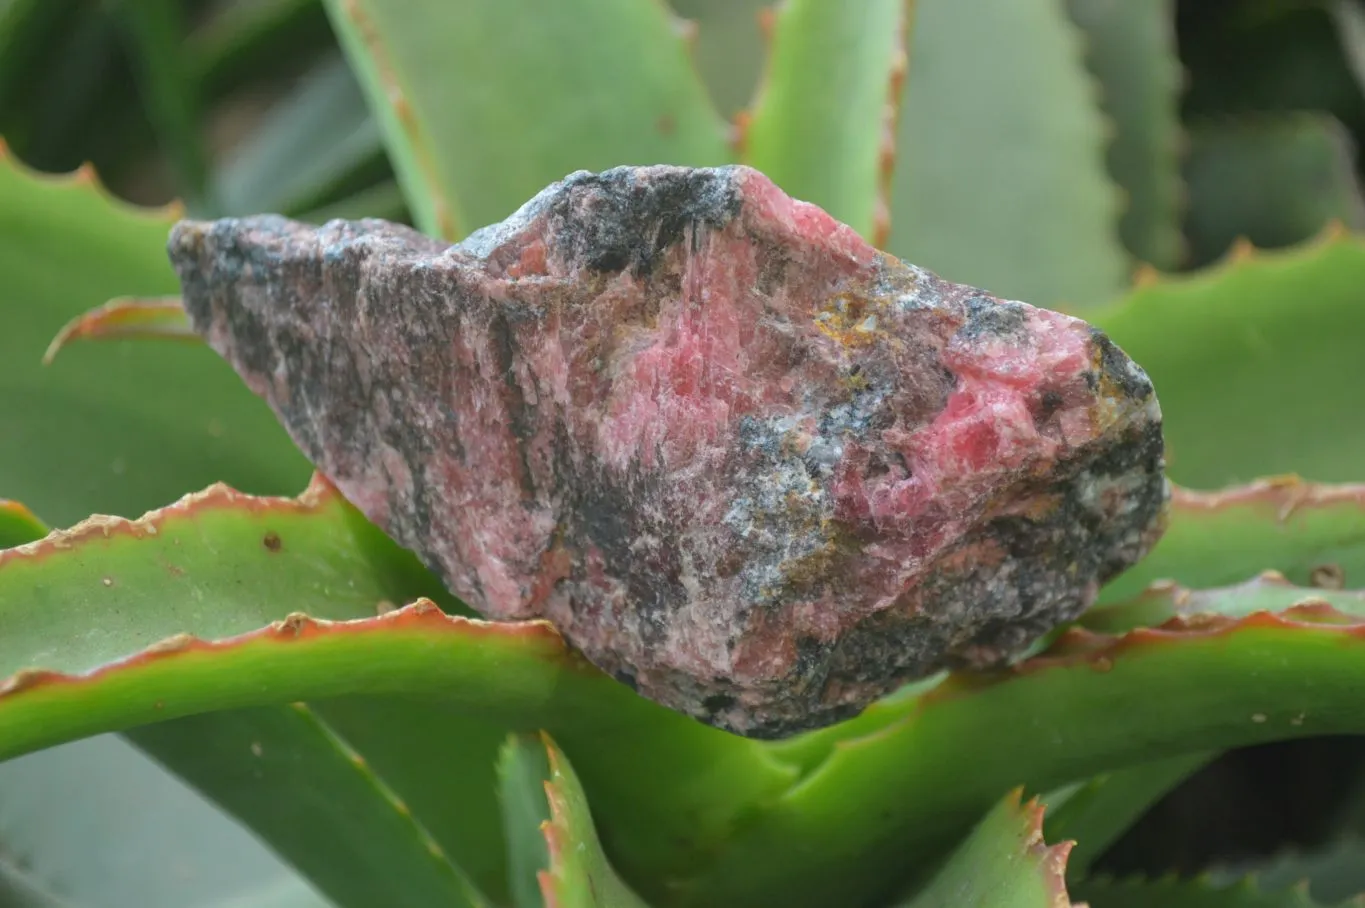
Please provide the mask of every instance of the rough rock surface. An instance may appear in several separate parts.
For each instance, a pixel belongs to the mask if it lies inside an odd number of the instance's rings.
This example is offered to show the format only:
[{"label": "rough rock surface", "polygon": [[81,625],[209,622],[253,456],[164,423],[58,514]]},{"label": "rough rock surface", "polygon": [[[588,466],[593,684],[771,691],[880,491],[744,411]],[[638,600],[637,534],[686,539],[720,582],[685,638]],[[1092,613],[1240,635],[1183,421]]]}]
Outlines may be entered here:
[{"label": "rough rock surface", "polygon": [[273,408],[306,455],[365,513],[440,573],[453,591],[490,618],[549,618],[589,659],[650,698],[710,723],[750,736],[778,737],[845,718],[897,685],[947,666],[995,667],[1089,605],[1101,583],[1141,557],[1159,537],[1166,498],[1160,412],[1148,377],[1099,332],[1079,320],[947,282],[878,251],[816,207],[789,198],[749,168],[691,169],[660,166],[575,174],[542,192],[507,220],[452,246],[384,221],[336,222],[317,228],[270,216],[177,225],[169,243],[192,323]]}]

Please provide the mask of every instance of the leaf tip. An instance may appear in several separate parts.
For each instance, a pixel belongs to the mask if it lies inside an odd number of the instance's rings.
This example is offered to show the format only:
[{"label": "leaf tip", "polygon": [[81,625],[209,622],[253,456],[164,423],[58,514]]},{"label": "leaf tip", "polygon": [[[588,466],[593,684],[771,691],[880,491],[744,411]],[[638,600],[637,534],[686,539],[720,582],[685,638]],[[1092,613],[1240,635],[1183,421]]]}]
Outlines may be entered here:
[{"label": "leaf tip", "polygon": [[744,109],[736,112],[730,122],[730,127],[727,141],[732,152],[740,161],[744,160],[747,154],[748,136],[753,120],[753,114],[751,110]]},{"label": "leaf tip", "polygon": [[781,4],[774,4],[759,8],[755,14],[757,25],[766,49],[770,50],[776,29],[777,20],[782,12]]},{"label": "leaf tip", "polygon": [[675,37],[679,39],[689,56],[695,56],[699,39],[700,31],[698,21],[676,15],[669,11],[670,25]]},{"label": "leaf tip", "polygon": [[1134,289],[1144,289],[1152,287],[1162,282],[1162,273],[1154,266],[1145,262],[1137,264],[1132,276],[1132,285]]},{"label": "leaf tip", "polygon": [[1240,234],[1233,242],[1225,257],[1228,262],[1236,264],[1244,263],[1255,258],[1257,253],[1257,249],[1249,238]]}]

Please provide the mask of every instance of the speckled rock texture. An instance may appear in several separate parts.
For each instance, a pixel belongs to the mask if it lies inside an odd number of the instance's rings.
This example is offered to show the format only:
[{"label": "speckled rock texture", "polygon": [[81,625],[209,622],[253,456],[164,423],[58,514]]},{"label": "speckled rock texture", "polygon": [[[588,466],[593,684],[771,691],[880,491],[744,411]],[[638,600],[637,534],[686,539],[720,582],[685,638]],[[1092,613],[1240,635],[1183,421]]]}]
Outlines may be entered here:
[{"label": "speckled rock texture", "polygon": [[739,734],[774,738],[839,721],[901,684],[945,667],[997,667],[1091,603],[1100,584],[1144,555],[1160,535],[1167,493],[1159,406],[1147,376],[1102,334],[1079,320],[954,284],[878,251],[817,207],[788,198],[756,170],[650,167],[575,174],[545,190],[509,218],[453,246],[383,221],[333,222],[318,228],[271,216],[178,224],[169,243],[192,324],[271,406],[302,450],[363,512],[442,575],[452,591],[492,619],[547,618],[593,662],[650,699]]}]

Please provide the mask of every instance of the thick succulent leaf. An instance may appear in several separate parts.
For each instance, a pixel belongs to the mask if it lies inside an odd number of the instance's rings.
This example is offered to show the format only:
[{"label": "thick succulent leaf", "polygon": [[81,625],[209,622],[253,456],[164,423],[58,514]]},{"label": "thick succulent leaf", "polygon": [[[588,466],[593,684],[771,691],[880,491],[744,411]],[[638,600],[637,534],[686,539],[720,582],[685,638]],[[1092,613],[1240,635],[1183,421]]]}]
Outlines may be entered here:
[{"label": "thick succulent leaf", "polygon": [[301,880],[287,880],[280,883],[262,887],[248,894],[213,902],[203,908],[334,908],[336,907]]},{"label": "thick succulent leaf", "polygon": [[[717,862],[686,890],[685,904],[753,904],[768,899],[791,905],[871,902],[887,896],[890,882],[936,860],[1004,790],[1021,783],[1038,792],[1145,762],[1277,739],[1365,731],[1365,717],[1356,694],[1365,677],[1365,611],[1358,596],[1332,600],[1355,611],[1349,615],[1321,604],[1275,613],[1191,619],[1113,636],[1071,629],[1047,651],[997,676],[956,676],[885,708],[902,716],[865,737],[834,743],[828,758],[772,807],[751,818]],[[1273,605],[1279,612],[1323,591],[1279,588]],[[795,868],[786,857],[804,855]]]},{"label": "thick succulent leaf", "polygon": [[177,195],[187,200],[188,207],[199,216],[213,216],[219,209],[208,187],[208,155],[199,121],[202,114],[197,82],[190,77],[191,65],[183,42],[186,30],[185,13],[179,0],[141,0],[135,3],[119,3],[109,8],[120,29],[125,51],[137,80],[142,107],[155,130],[159,145],[170,165],[177,185]]},{"label": "thick succulent leaf", "polygon": [[1119,633],[1139,628],[1161,625],[1173,619],[1196,620],[1212,616],[1239,617],[1262,611],[1286,608],[1287,601],[1295,608],[1333,608],[1352,614],[1365,614],[1365,592],[1354,590],[1326,589],[1303,589],[1295,586],[1277,572],[1269,571],[1256,578],[1234,586],[1212,590],[1193,590],[1174,584],[1157,584],[1131,600],[1093,609],[1082,616],[1079,624],[1087,629],[1104,633]]},{"label": "thick succulent leaf", "polygon": [[915,5],[906,96],[897,131],[898,160],[894,182],[890,251],[949,279],[980,286],[998,295],[1051,307],[1077,309],[1107,301],[1126,284],[1126,258],[1118,236],[1120,197],[1105,172],[1102,122],[1076,30],[1066,16],[1061,0],[992,0],[968,4],[954,0],[920,0]]},{"label": "thick succulent leaf", "polygon": [[1324,111],[1337,117],[1358,135],[1365,126],[1365,97],[1353,75],[1327,7],[1323,0],[1271,0],[1247,6],[1201,4],[1201,15],[1181,17],[1181,53],[1188,75],[1184,112],[1187,118],[1269,112]]},{"label": "thick succulent leaf", "polygon": [[480,890],[496,902],[506,900],[508,874],[494,770],[497,751],[508,731],[503,723],[468,716],[440,702],[383,697],[347,696],[309,704],[322,721],[361,754],[379,778],[407,805],[433,838]]},{"label": "thick succulent leaf", "polygon": [[316,0],[237,0],[214,9],[186,40],[186,52],[202,97],[207,100],[220,99],[234,90],[282,75],[296,76],[299,61],[334,49],[335,42],[324,11]]},{"label": "thick succulent leaf", "polygon": [[278,100],[240,147],[234,148],[215,175],[215,196],[227,215],[248,215],[267,211],[293,215],[317,206],[333,188],[383,154],[380,128],[369,112],[355,77],[340,56],[330,56],[313,67],[286,95]]},{"label": "thick succulent leaf", "polygon": [[91,513],[136,514],[219,479],[255,492],[281,492],[301,487],[309,468],[267,408],[210,349],[192,345],[92,345],[70,352],[45,370],[41,353],[66,321],[119,294],[158,296],[178,289],[165,254],[165,239],[177,211],[141,212],[115,202],[98,189],[87,170],[65,178],[40,177],[18,167],[12,159],[0,154],[0,299],[0,420],[9,438],[23,438],[23,444],[0,444],[0,496],[21,500],[49,520],[66,525]]},{"label": "thick succulent leaf", "polygon": [[94,908],[180,908],[254,894],[258,889],[279,887],[294,878],[292,872],[249,831],[226,817],[211,803],[116,735],[103,735],[0,763],[0,852],[14,859],[42,886],[74,904]]},{"label": "thick succulent leaf", "polygon": [[377,905],[414,908],[459,907],[484,904],[484,900],[413,815],[411,809],[393,794],[363,759],[302,704],[210,713],[141,727],[130,734],[139,747],[225,807],[272,846],[340,908],[366,908]]},{"label": "thick succulent leaf", "polygon": [[736,115],[750,103],[761,78],[767,55],[766,26],[771,23],[772,0],[670,0],[669,6],[689,24],[689,51],[693,54],[697,68],[717,108],[727,117]]},{"label": "thick succulent leaf", "polygon": [[696,76],[667,6],[656,0],[587,0],[575,3],[534,3],[529,0],[473,0],[457,4],[436,0],[326,0],[334,27],[385,133],[387,147],[419,228],[453,240],[480,226],[502,220],[543,187],[577,169],[599,170],[622,164],[663,163],[714,165],[727,160],[724,130]]},{"label": "thick succulent leaf", "polygon": [[[593,795],[600,831],[619,868],[659,889],[703,863],[743,814],[790,786],[795,774],[757,743],[711,729],[650,703],[573,657],[548,625],[494,625],[444,617],[428,606],[393,613],[389,607],[425,593],[438,594],[438,583],[323,484],[296,501],[251,499],[218,487],[135,523],[100,519],[6,554],[0,565],[0,620],[9,630],[0,643],[0,673],[20,671],[0,692],[0,755],[10,755],[83,735],[212,710],[334,698],[364,695],[366,707],[318,701],[318,713],[369,760],[462,867],[467,857],[421,807],[453,803],[454,794],[413,797],[439,777],[439,759],[427,752],[427,771],[407,770],[396,742],[384,757],[376,741],[398,738],[402,722],[385,727],[374,717],[403,707],[387,697],[422,695],[433,712],[421,718],[425,730],[449,728],[433,747],[483,741],[485,774],[474,779],[491,793],[494,740],[492,730],[550,728],[566,744]],[[469,820],[496,827],[497,807],[490,799]],[[107,617],[100,635],[78,633],[94,612]],[[290,611],[306,611],[341,623],[313,622]],[[476,859],[501,874],[497,857]],[[478,729],[458,724],[471,717],[485,722]]]},{"label": "thick succulent leaf", "polygon": [[[135,521],[100,516],[0,555],[0,622],[7,631],[0,639],[0,673],[34,666],[84,673],[181,633],[217,640],[255,630],[298,609],[334,621],[369,616],[421,595],[452,602],[434,576],[359,515],[323,480],[318,478],[299,499],[252,498],[219,484]],[[99,635],[73,633],[94,613],[102,616]]]},{"label": "thick succulent leaf", "polygon": [[1073,886],[1077,897],[1086,899],[1095,908],[1149,908],[1154,905],[1163,908],[1327,908],[1327,904],[1311,898],[1304,887],[1279,888],[1268,886],[1249,878],[1230,885],[1218,885],[1203,879],[1191,880],[1165,878],[1158,880],[1130,879],[1119,880],[1105,879],[1088,880]]},{"label": "thick succulent leaf", "polygon": [[1248,866],[1213,870],[1208,874],[1214,882],[1227,884],[1252,871],[1265,889],[1279,889],[1304,884],[1316,902],[1326,905],[1345,903],[1354,906],[1365,906],[1365,840],[1357,834],[1347,834],[1316,849],[1287,851],[1259,861],[1245,862]]},{"label": "thick succulent leaf", "polygon": [[1228,585],[1265,569],[1278,571],[1301,586],[1319,585],[1324,578],[1337,578],[1336,586],[1365,584],[1365,485],[1317,485],[1286,477],[1210,494],[1175,489],[1167,531],[1150,556],[1110,583],[1101,593],[1101,604],[1130,600],[1155,582],[1173,581],[1192,587],[1215,587]]},{"label": "thick succulent leaf", "polygon": [[1365,452],[1365,421],[1359,418],[1365,403],[1365,309],[1360,305],[1359,288],[1365,281],[1365,241],[1331,232],[1315,243],[1290,251],[1242,256],[1206,273],[1157,280],[1132,292],[1122,303],[1087,314],[1148,372],[1157,388],[1164,414],[1170,476],[1177,482],[1196,488],[1215,488],[1268,475],[1296,473],[1316,481],[1345,482],[1361,480]]},{"label": "thick succulent leaf", "polygon": [[536,734],[518,734],[510,737],[499,753],[498,767],[499,787],[508,854],[509,888],[515,908],[542,908],[544,901],[540,888],[539,873],[549,867],[549,851],[542,825],[550,822],[550,808],[544,787],[551,775],[546,745]]},{"label": "thick succulent leaf", "polygon": [[1356,0],[1327,0],[1325,7],[1333,19],[1346,62],[1359,85],[1365,88],[1365,11]]},{"label": "thick succulent leaf", "polygon": [[833,4],[820,0],[792,0],[775,9],[767,71],[742,139],[744,161],[767,174],[790,195],[815,203],[880,246],[885,239],[895,124],[906,63],[904,42],[907,26],[907,0],[855,0]]},{"label": "thick succulent leaf", "polygon": [[[0,6],[0,112],[7,114],[19,106],[14,100],[24,88],[24,77],[36,60],[41,59],[43,49],[53,32],[60,27],[64,13],[69,12],[66,3],[44,0],[9,0]],[[4,116],[0,121],[0,131],[11,125]]]},{"label": "thick succulent leaf", "polygon": [[[75,50],[97,55],[114,47],[114,37],[104,10],[93,11],[76,0],[16,0],[5,7],[0,22],[0,133],[13,145],[30,153],[49,143],[51,134],[69,126],[73,117],[87,112],[88,90],[93,68],[87,59],[65,56]],[[54,101],[66,102],[67,109],[53,109],[47,106]]]},{"label": "thick succulent leaf", "polygon": [[1067,861],[1067,879],[1074,880],[1083,878],[1092,864],[1136,821],[1155,803],[1185,779],[1217,757],[1216,753],[1186,755],[1155,761],[1119,771],[1095,776],[1083,783],[1046,796],[1047,813],[1044,830],[1047,839],[1053,841],[1069,840],[1076,843]]},{"label": "thick succulent leaf", "polygon": [[167,338],[199,343],[201,339],[192,329],[178,297],[162,297],[147,299],[137,299],[124,297],[112,300],[73,319],[61,328],[44,353],[43,359],[44,365],[50,365],[62,348],[73,341],[94,339],[109,340]]},{"label": "thick succulent leaf", "polygon": [[69,901],[61,898],[51,891],[42,881],[7,857],[0,855],[0,908],[77,908]]},{"label": "thick succulent leaf", "polygon": [[[441,587],[410,555],[392,544],[321,483],[304,502],[250,500],[220,488],[182,503],[181,510],[141,524],[98,518],[84,525],[91,539],[133,542],[143,533],[161,553],[147,562],[137,560],[137,548],[113,559],[121,568],[96,567],[96,574],[65,573],[66,587],[57,588],[30,575],[28,593],[48,602],[41,625],[28,630],[67,659],[85,669],[141,648],[181,628],[222,636],[258,627],[280,612],[271,608],[270,597],[336,616],[373,615],[382,602],[423,594],[441,595]],[[288,767],[319,778],[332,769],[315,735],[299,733],[294,741],[279,724],[300,725],[284,706],[271,722],[271,710],[223,714],[132,731],[132,739],[241,819],[297,866],[313,874],[332,866],[351,874],[378,873],[369,889],[348,877],[313,876],[334,894],[371,892],[387,878],[383,868],[358,859],[336,862],[332,836],[343,829],[323,810],[331,801],[299,801],[288,812],[261,810],[256,762],[245,749],[202,748],[213,735],[277,739],[276,753],[293,745]],[[451,775],[438,796],[425,796],[415,805],[442,818],[450,800],[468,793],[461,786],[479,784],[479,775]],[[24,603],[22,586],[0,597],[7,642],[20,642],[25,621],[37,613],[18,614]],[[109,639],[91,640],[94,652],[83,652],[70,641],[77,613],[105,615],[102,631]],[[182,610],[163,610],[167,630],[143,632],[147,606],[169,596],[181,599]],[[390,726],[354,723],[342,727],[363,732],[362,743],[402,741]],[[427,751],[398,765],[397,780],[407,782]],[[6,653],[9,669],[44,660],[41,653],[30,653],[28,664],[13,651]],[[410,714],[400,706],[373,712],[382,720]],[[468,731],[456,718],[443,716],[446,734]],[[206,530],[212,541],[196,555],[188,547]],[[54,536],[47,544],[80,546],[69,533]],[[122,604],[89,592],[117,588]],[[238,506],[255,520],[231,523],[232,511]],[[430,885],[401,896],[420,904]],[[383,769],[393,770],[395,762],[383,751],[376,755]],[[442,777],[436,767],[428,767],[423,782]],[[469,735],[468,752],[476,753],[477,735]],[[458,761],[447,758],[445,770],[458,769]],[[418,861],[430,865],[431,857],[423,849]],[[501,882],[500,862],[492,877]],[[387,905],[401,897],[391,892]]]},{"label": "thick succulent leaf", "polygon": [[1242,119],[1199,121],[1189,127],[1189,151],[1183,164],[1190,198],[1185,225],[1192,265],[1203,265],[1221,256],[1241,238],[1260,248],[1286,247],[1312,237],[1329,221],[1339,221],[1356,230],[1365,225],[1365,207],[1355,169],[1355,148],[1345,128],[1329,115],[1302,113],[1248,116]]},{"label": "thick succulent leaf", "polygon": [[1179,104],[1182,76],[1176,45],[1174,0],[1066,0],[1071,19],[1084,31],[1087,65],[1101,85],[1103,108],[1113,127],[1107,158],[1110,174],[1125,192],[1126,206],[1118,228],[1128,251],[1138,260],[1165,270],[1173,270],[1182,260],[1181,208],[1184,190],[1180,169],[1181,142]]},{"label": "thick succulent leaf", "polygon": [[548,867],[538,875],[546,908],[644,908],[644,904],[616,874],[608,862],[597,837],[585,792],[565,755],[546,735],[544,741],[550,773],[543,789],[549,805],[550,821],[542,826],[549,857]]},{"label": "thick succulent leaf", "polygon": [[1070,908],[1064,874],[1071,843],[1049,846],[1044,842],[1043,809],[1034,801],[1021,805],[1021,791],[1016,789],[995,806],[947,860],[928,886],[914,898],[904,904],[904,908],[937,908],[942,905],[966,908]]},{"label": "thick succulent leaf", "polygon": [[48,534],[47,528],[28,508],[19,502],[0,499],[0,549],[8,548],[37,540]]}]

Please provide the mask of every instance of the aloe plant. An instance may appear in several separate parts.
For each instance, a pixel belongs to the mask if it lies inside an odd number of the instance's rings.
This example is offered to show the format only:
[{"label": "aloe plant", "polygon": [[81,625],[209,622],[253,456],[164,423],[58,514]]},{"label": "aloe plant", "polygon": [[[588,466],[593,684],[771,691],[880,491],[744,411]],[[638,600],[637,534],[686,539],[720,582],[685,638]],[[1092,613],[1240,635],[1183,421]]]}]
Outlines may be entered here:
[{"label": "aloe plant", "polygon": [[[1240,17],[1178,8],[1172,0],[788,1],[752,25],[756,2],[610,0],[286,0],[221,4],[142,0],[96,8],[64,0],[0,0],[0,427],[0,869],[0,906],[819,906],[1314,906],[1365,893],[1354,794],[1318,848],[1124,874],[1122,842],[1160,802],[1236,747],[1365,732],[1365,357],[1365,243],[1358,180],[1360,17],[1349,5],[1264,4]],[[198,216],[273,210],[307,218],[386,216],[454,241],[572,171],[630,163],[717,164],[747,162],[903,258],[1002,295],[1084,315],[1149,371],[1163,403],[1174,492],[1166,534],[1152,555],[1105,587],[1096,606],[1005,672],[945,674],[907,687],[832,727],[767,743],[727,734],[655,705],[586,663],[548,624],[483,622],[317,475],[261,403],[186,329],[164,243],[183,206],[136,207],[102,187],[146,200],[170,184]],[[1266,59],[1286,71],[1298,52],[1321,61],[1319,97],[1286,97],[1264,81],[1223,78],[1203,42],[1176,58],[1176,26],[1253,47],[1280,28],[1304,34]],[[205,127],[209,113],[267,85],[278,97],[225,152]],[[729,108],[752,87],[752,102],[729,123]]]}]

